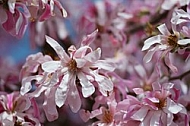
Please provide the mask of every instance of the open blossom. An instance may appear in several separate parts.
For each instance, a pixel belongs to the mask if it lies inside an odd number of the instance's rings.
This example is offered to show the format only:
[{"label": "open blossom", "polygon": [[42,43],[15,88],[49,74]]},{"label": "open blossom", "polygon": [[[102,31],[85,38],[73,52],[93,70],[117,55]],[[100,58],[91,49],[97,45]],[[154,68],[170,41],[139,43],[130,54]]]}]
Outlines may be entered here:
[{"label": "open blossom", "polygon": [[161,24],[163,25],[158,26],[158,29],[161,33],[161,35],[157,35],[147,39],[148,40],[145,40],[143,48],[142,46],[142,51],[148,50],[147,54],[144,57],[144,61],[147,62],[151,61],[153,56],[155,52],[159,51],[163,51],[162,52],[160,57],[164,56],[164,59],[166,64],[173,72],[177,72],[177,68],[172,64],[169,58],[169,52],[181,51],[180,50],[180,48],[182,48],[189,43],[190,43],[190,39],[185,39],[181,38],[180,34],[181,33],[177,31],[174,23],[172,26],[173,33],[170,33],[168,29],[165,24]]},{"label": "open blossom", "polygon": [[77,89],[77,80],[82,87],[82,94],[84,97],[88,97],[92,95],[94,93],[95,89],[95,88],[94,84],[98,85],[99,90],[103,95],[107,96],[107,93],[112,91],[113,89],[113,84],[110,79],[102,74],[99,73],[100,70],[112,71],[114,70],[114,66],[104,60],[100,60],[101,53],[101,49],[99,48],[93,51],[89,46],[82,46],[78,49],[77,49],[73,46],[70,47],[68,51],[70,52],[70,56],[66,53],[62,47],[54,40],[46,35],[46,39],[49,45],[55,50],[58,55],[60,59],[61,60],[46,62],[42,64],[42,68],[45,72],[52,73],[58,73],[59,77],[63,76],[60,82],[59,86],[56,91],[55,100],[57,106],[61,107],[65,102],[66,100],[68,104],[69,104],[71,109],[73,112],[77,112],[80,108],[81,104],[79,93]]},{"label": "open blossom", "polygon": [[[177,102],[177,98],[173,98],[177,96],[177,94],[172,94],[171,91],[173,89],[173,85],[175,84],[169,83],[165,83],[161,85],[156,83],[153,85],[153,89],[155,89],[141,101],[143,101],[142,104],[141,108],[134,113],[131,118],[138,121],[141,121],[140,125],[164,125],[162,126],[169,125],[176,125],[174,121],[176,121],[175,120],[174,116],[179,113],[183,114],[185,119],[186,116],[187,118],[187,113],[185,107]],[[188,122],[186,121],[184,120],[184,122]],[[188,125],[187,123],[184,125]],[[176,93],[175,91],[174,93]]]},{"label": "open blossom", "polygon": [[25,112],[30,109],[31,103],[31,102],[29,98],[25,96],[22,96],[18,93],[20,92],[14,92],[10,94],[1,94],[0,99],[0,125],[7,126],[27,125],[34,126],[41,126],[40,122],[39,121],[35,116],[30,113]]},{"label": "open blossom", "polygon": [[[116,103],[114,96],[114,93],[112,93],[109,97],[99,96],[96,97],[95,104],[94,103],[95,107],[95,108],[93,107],[93,111],[89,112],[88,110],[81,110],[79,114],[80,114],[81,118],[86,122],[91,119],[96,118],[99,120],[97,121],[92,123],[92,126],[113,126],[117,125],[115,119],[114,121],[114,117],[116,112],[117,101]],[[100,108],[96,108],[98,106],[102,104],[106,104],[106,107],[102,106]]]}]

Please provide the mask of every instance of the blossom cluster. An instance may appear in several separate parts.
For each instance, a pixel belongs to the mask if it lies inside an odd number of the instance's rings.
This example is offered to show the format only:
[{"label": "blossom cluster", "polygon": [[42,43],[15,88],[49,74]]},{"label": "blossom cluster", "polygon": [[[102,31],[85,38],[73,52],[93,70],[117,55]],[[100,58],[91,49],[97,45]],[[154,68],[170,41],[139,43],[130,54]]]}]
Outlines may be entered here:
[{"label": "blossom cluster", "polygon": [[[1,27],[0,27],[2,42],[0,46],[0,52],[4,55],[0,55],[0,125],[5,126],[44,126],[73,125],[82,126],[86,125],[95,126],[189,126],[190,122],[190,97],[189,85],[190,67],[189,63],[190,53],[190,0],[122,0],[118,1],[112,0],[72,0],[68,1],[60,0],[0,0],[0,17]],[[28,37],[23,40],[29,44],[30,48],[40,50],[26,56],[24,61],[15,62],[10,56],[8,57],[1,49],[7,46],[14,48],[15,44],[9,41],[15,40],[16,42],[23,39],[26,35]],[[23,53],[18,50],[17,53]]]}]

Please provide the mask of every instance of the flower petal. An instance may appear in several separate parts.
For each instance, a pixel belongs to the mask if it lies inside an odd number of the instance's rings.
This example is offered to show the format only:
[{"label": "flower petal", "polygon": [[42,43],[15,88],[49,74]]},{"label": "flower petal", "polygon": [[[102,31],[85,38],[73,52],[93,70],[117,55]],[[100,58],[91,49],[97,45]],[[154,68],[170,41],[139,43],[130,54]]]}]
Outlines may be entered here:
[{"label": "flower petal", "polygon": [[72,78],[70,82],[70,88],[68,98],[67,100],[70,107],[72,111],[72,112],[77,113],[78,112],[80,108],[82,103],[81,104],[81,100],[77,89],[75,84],[76,78]]},{"label": "flower petal", "polygon": [[50,72],[50,73],[54,72],[59,68],[61,64],[60,61],[49,61],[42,64],[42,69],[46,72]]},{"label": "flower petal", "polygon": [[81,72],[77,74],[79,81],[80,79],[80,83],[82,86],[82,93],[84,97],[88,97],[94,93],[95,91],[94,85],[92,84],[82,72]]},{"label": "flower petal", "polygon": [[58,42],[57,42],[52,38],[46,35],[45,37],[48,44],[55,50],[59,57],[65,61],[66,62],[68,62],[70,59],[68,55],[66,53],[64,49],[60,46]]},{"label": "flower petal", "polygon": [[101,50],[102,49],[98,48],[96,50],[89,53],[84,57],[87,61],[92,62],[92,63],[95,62],[100,59],[101,54]]},{"label": "flower petal", "polygon": [[131,118],[135,120],[142,121],[144,120],[145,116],[146,116],[149,109],[147,109],[149,108],[145,106],[141,108],[136,112],[134,114]]},{"label": "flower petal", "polygon": [[190,39],[181,39],[183,40],[179,40],[177,43],[181,45],[186,45],[190,43]]},{"label": "flower petal", "polygon": [[161,24],[163,25],[158,26],[159,31],[164,35],[169,36],[171,34],[165,24]]},{"label": "flower petal", "polygon": [[161,36],[159,35],[155,36],[152,36],[154,37],[148,38],[149,39],[145,40],[144,45],[142,48],[142,51],[149,49],[153,44],[160,43],[161,41]]}]

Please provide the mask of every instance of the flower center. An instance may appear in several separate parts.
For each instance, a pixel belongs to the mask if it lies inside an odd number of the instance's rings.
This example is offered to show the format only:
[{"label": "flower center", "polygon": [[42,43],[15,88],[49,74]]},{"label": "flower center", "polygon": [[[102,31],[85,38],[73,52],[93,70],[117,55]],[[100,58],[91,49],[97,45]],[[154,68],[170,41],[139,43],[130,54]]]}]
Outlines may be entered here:
[{"label": "flower center", "polygon": [[102,117],[103,122],[108,124],[112,122],[113,121],[113,117],[112,113],[108,110],[105,110],[103,114],[103,119]]},{"label": "flower center", "polygon": [[177,45],[178,37],[176,34],[172,34],[168,36],[167,41],[169,45],[170,46],[175,47],[173,48],[177,47],[178,43]]},{"label": "flower center", "polygon": [[167,105],[166,99],[161,99],[160,98],[159,103],[155,103],[156,107],[159,109],[161,109]]},{"label": "flower center", "polygon": [[77,72],[78,68],[77,67],[77,62],[73,59],[69,61],[71,62],[68,63],[68,67],[70,71],[75,72]]},{"label": "flower center", "polygon": [[144,84],[142,88],[143,88],[144,91],[152,91],[152,86],[149,84]]}]

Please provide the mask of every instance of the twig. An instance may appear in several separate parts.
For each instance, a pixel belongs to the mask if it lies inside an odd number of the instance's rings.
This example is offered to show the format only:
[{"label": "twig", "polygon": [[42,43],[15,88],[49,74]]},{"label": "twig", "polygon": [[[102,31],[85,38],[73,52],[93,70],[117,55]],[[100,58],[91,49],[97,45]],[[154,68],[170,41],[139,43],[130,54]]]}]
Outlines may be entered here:
[{"label": "twig", "polygon": [[183,78],[184,77],[189,74],[190,74],[190,70],[188,71],[187,71],[184,73],[178,76],[176,76],[169,78],[169,81],[180,79],[181,81]]}]

